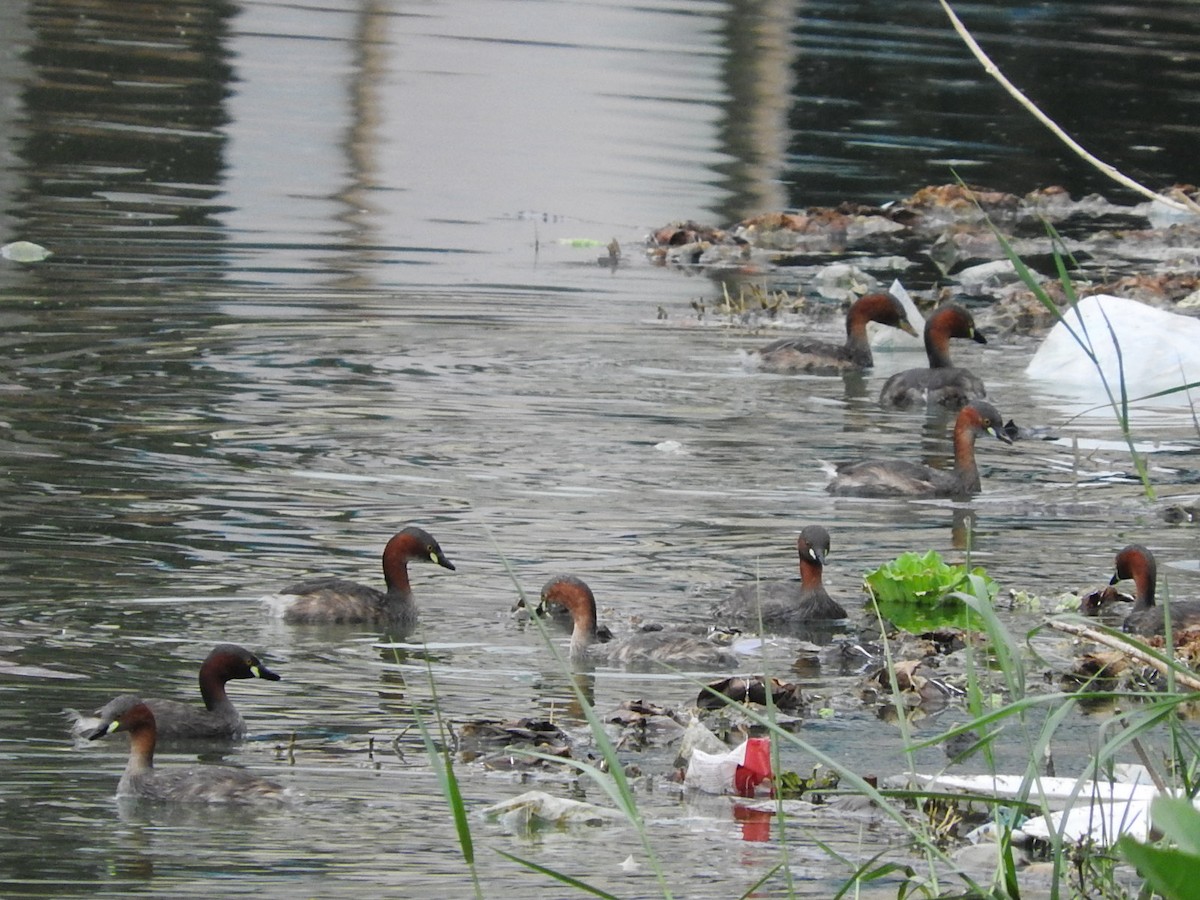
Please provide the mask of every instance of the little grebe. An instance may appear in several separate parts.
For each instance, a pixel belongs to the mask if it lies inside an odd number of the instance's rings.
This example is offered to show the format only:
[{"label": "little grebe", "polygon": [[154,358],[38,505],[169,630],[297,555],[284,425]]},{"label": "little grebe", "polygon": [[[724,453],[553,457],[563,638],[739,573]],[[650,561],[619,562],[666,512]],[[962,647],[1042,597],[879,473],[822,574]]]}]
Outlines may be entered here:
[{"label": "little grebe", "polygon": [[570,646],[571,660],[582,663],[606,661],[621,665],[645,666],[657,663],[673,666],[695,666],[707,668],[724,668],[736,666],[738,661],[735,655],[711,641],[684,632],[654,631],[635,634],[606,643],[598,643],[596,633],[596,609],[594,595],[586,583],[574,576],[562,575],[550,579],[541,590],[541,605],[558,604],[570,611],[574,623]]},{"label": "little grebe", "polygon": [[915,330],[907,320],[905,310],[897,299],[888,294],[876,293],[863,296],[850,306],[846,318],[847,341],[843,346],[806,338],[787,338],[776,341],[754,352],[760,370],[786,374],[808,373],[813,374],[836,374],[873,367],[873,358],[867,332],[867,323],[872,321],[898,328],[915,335]]},{"label": "little grebe", "polygon": [[958,409],[972,400],[986,397],[986,392],[982,381],[967,369],[954,367],[951,362],[949,351],[950,338],[968,338],[985,345],[987,339],[977,330],[971,314],[961,306],[950,304],[935,311],[926,323],[924,334],[924,343],[929,364],[928,368],[911,369],[894,374],[885,382],[880,395],[880,403],[886,407],[941,406],[951,409]]},{"label": "little grebe", "polygon": [[998,411],[988,401],[976,400],[964,407],[957,415],[953,435],[955,463],[951,471],[938,470],[926,465],[900,460],[871,460],[839,465],[836,476],[827,489],[830,493],[846,496],[893,498],[897,496],[966,498],[981,491],[980,475],[975,460],[974,447],[977,434],[986,433],[1007,444],[1013,443],[1004,430],[1003,421]]},{"label": "little grebe", "polygon": [[[1146,636],[1164,635],[1166,609],[1155,604],[1156,576],[1156,562],[1152,553],[1144,546],[1133,544],[1124,548],[1117,554],[1115,562],[1116,570],[1110,581],[1110,585],[1126,579],[1133,579],[1135,587],[1134,605],[1123,626],[1126,632]],[[1169,609],[1172,631],[1177,633],[1187,629],[1200,627],[1200,601],[1185,601],[1169,604]]]},{"label": "little grebe", "polygon": [[122,695],[105,706],[101,712],[101,723],[87,738],[94,740],[119,731],[127,731],[130,736],[130,756],[117,790],[117,798],[134,798],[148,801],[230,803],[278,802],[286,799],[286,791],[281,785],[236,768],[216,766],[161,771],[154,768],[153,759],[157,734],[154,714],[149,706],[134,695]]},{"label": "little grebe", "polygon": [[730,599],[719,604],[715,611],[718,621],[733,620],[757,625],[759,621],[767,628],[817,620],[838,620],[847,618],[846,610],[830,597],[823,584],[823,565],[830,548],[830,537],[825,528],[811,524],[802,530],[797,540],[800,581],[778,581],[749,584],[739,587]]},{"label": "little grebe", "polygon": [[[245,737],[246,723],[226,692],[226,683],[233,679],[259,678],[271,681],[282,680],[279,675],[266,668],[258,657],[241,646],[230,644],[218,644],[202,663],[199,673],[199,682],[204,709],[174,700],[153,698],[144,701],[155,715],[158,736],[173,739],[228,739]],[[97,710],[94,716],[84,716],[73,710],[67,710],[73,719],[72,732],[81,738],[97,728],[102,710]]]},{"label": "little grebe", "polygon": [[411,589],[407,566],[409,559],[430,562],[451,570],[456,568],[444,554],[436,540],[421,528],[407,527],[393,536],[384,548],[382,559],[386,593],[345,579],[333,577],[313,579],[292,585],[266,600],[273,614],[287,622],[299,624],[384,623],[402,633],[411,632],[417,624],[418,611]]}]

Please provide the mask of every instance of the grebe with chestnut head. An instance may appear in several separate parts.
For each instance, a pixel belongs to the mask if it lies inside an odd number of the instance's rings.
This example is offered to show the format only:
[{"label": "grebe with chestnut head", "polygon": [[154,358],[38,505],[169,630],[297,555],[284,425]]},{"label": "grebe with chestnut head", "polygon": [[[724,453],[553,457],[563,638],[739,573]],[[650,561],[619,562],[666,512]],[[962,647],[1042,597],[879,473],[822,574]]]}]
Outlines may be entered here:
[{"label": "grebe with chestnut head", "polygon": [[874,322],[901,329],[911,334],[917,333],[907,320],[905,309],[897,299],[888,294],[876,293],[863,296],[852,304],[847,313],[846,320],[847,339],[845,344],[833,344],[809,338],[784,338],[753,352],[759,370],[784,374],[837,374],[862,370],[873,366],[873,358],[867,331],[867,323]]},{"label": "grebe with chestnut head", "polygon": [[130,737],[128,762],[118,785],[117,797],[159,802],[220,803],[245,803],[280,802],[287,799],[287,790],[278,783],[258,777],[244,770],[225,766],[206,766],[182,769],[158,770],[153,763],[157,734],[154,714],[149,706],[134,695],[123,695],[109,702],[101,711],[101,723],[86,737],[95,740],[120,731],[128,732]]},{"label": "grebe with chestnut head", "polygon": [[573,575],[558,575],[546,582],[541,591],[541,605],[557,604],[566,608],[572,616],[573,624],[570,646],[570,658],[577,663],[608,662],[622,666],[646,667],[658,664],[676,667],[691,667],[708,669],[735,667],[739,662],[733,653],[717,644],[693,634],[663,630],[642,632],[603,643],[597,641],[596,605],[593,593],[585,582]]},{"label": "grebe with chestnut head", "polygon": [[[1155,603],[1157,569],[1155,558],[1149,549],[1141,545],[1131,544],[1122,549],[1117,555],[1115,561],[1115,572],[1110,581],[1111,586],[1122,580],[1132,579],[1135,587],[1133,609],[1124,621],[1124,631],[1144,636],[1164,635],[1168,609]],[[1200,601],[1183,601],[1169,604],[1169,614],[1173,633],[1200,627]]]},{"label": "grebe with chestnut head", "polygon": [[975,442],[978,434],[987,434],[1007,444],[1011,444],[999,412],[987,401],[975,400],[958,412],[953,432],[954,467],[948,471],[905,460],[870,460],[840,465],[826,490],[837,495],[883,498],[896,497],[945,497],[964,499],[981,491],[980,477],[975,458]]},{"label": "grebe with chestnut head", "polygon": [[760,623],[767,629],[817,621],[841,620],[847,617],[846,610],[829,595],[823,583],[823,570],[826,557],[830,550],[830,536],[826,529],[818,525],[810,525],[802,529],[797,539],[800,581],[766,581],[743,585],[736,590],[731,598],[717,605],[715,615],[719,622],[734,621],[756,626]]},{"label": "grebe with chestnut head", "polygon": [[[155,714],[157,736],[169,739],[237,739],[246,736],[246,726],[243,718],[227,694],[226,685],[229,680],[256,678],[279,682],[280,676],[266,667],[256,655],[243,647],[233,644],[218,644],[208,655],[200,667],[199,682],[204,707],[169,699],[149,698],[144,701]],[[75,710],[66,710],[73,720],[72,731],[77,737],[84,737],[98,726],[102,710],[98,710],[91,716],[82,715]]]},{"label": "grebe with chestnut head", "polygon": [[880,394],[880,403],[886,407],[938,406],[950,409],[959,409],[971,400],[984,398],[987,394],[982,380],[967,369],[954,366],[951,361],[949,349],[950,338],[965,338],[986,345],[986,338],[978,330],[970,313],[960,305],[950,304],[935,310],[925,325],[924,342],[929,367],[911,369],[894,374],[885,383]]},{"label": "grebe with chestnut head", "polygon": [[446,556],[435,539],[421,528],[410,526],[395,534],[385,546],[382,556],[386,592],[341,578],[331,577],[308,580],[292,585],[265,600],[272,614],[294,624],[383,624],[405,635],[416,627],[418,611],[409,580],[408,564],[410,560],[432,563],[453,571],[456,567]]}]

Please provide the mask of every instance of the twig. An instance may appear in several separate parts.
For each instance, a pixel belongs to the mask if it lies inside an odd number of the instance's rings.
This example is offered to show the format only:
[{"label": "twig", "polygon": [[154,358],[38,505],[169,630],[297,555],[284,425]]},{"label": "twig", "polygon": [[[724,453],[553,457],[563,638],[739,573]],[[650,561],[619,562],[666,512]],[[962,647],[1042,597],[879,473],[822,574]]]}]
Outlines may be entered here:
[{"label": "twig", "polygon": [[[1137,737],[1133,736],[1130,740],[1133,748],[1141,764],[1150,777],[1159,793],[1166,793],[1167,787],[1162,777],[1153,766],[1143,744]],[[1122,714],[1118,718],[1123,728],[1128,732],[1133,730],[1126,715]]]},{"label": "twig", "polygon": [[1043,112],[1008,79],[982,49],[954,12],[946,0],[938,0],[959,36],[986,71],[1016,100],[1074,152],[1108,177],[1128,188],[1153,200],[1158,201],[1174,209],[1185,212],[1200,213],[1200,205],[1185,196],[1181,200],[1166,196],[1143,185],[1092,154],[1080,145]]},{"label": "twig", "polygon": [[[1075,623],[1052,620],[1046,623],[1054,629],[1099,643],[1123,653],[1155,669],[1165,675],[1172,666],[1146,650],[1124,639]],[[1177,683],[1193,691],[1200,691],[1200,678],[1181,672],[1175,667],[1172,675]]]}]

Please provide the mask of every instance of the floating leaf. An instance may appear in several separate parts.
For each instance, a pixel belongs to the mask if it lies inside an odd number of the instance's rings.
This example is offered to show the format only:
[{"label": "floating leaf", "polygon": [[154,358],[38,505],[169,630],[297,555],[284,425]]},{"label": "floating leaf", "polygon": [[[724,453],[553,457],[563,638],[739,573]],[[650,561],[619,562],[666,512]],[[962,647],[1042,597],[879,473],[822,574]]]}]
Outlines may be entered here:
[{"label": "floating leaf", "polygon": [[940,604],[947,595],[963,587],[969,573],[976,575],[984,580],[989,598],[994,598],[999,587],[980,567],[969,572],[964,565],[947,565],[936,551],[931,550],[924,554],[908,552],[865,576],[864,583],[876,601],[895,603],[906,602],[928,607]]},{"label": "floating leaf", "polygon": [[52,252],[37,244],[27,241],[16,241],[0,247],[0,256],[16,262],[27,263],[33,263],[42,261],[51,256]]}]

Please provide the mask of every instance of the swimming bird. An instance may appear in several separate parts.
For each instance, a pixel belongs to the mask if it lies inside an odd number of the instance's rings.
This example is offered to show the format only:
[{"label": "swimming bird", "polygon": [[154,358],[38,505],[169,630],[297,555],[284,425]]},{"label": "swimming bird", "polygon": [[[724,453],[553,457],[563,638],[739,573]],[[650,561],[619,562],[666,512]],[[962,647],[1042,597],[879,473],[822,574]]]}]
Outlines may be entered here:
[{"label": "swimming bird", "polygon": [[582,579],[572,575],[558,575],[547,581],[541,590],[541,605],[560,604],[571,613],[574,625],[570,645],[570,658],[577,663],[605,661],[620,665],[643,666],[658,664],[707,668],[726,668],[738,665],[738,659],[732,652],[708,640],[689,633],[668,630],[642,632],[618,638],[606,643],[597,643],[595,598],[590,588]]},{"label": "swimming bird", "polygon": [[1013,443],[1005,432],[1003,421],[995,407],[986,401],[974,400],[958,412],[953,432],[954,468],[948,471],[909,461],[892,459],[860,461],[840,465],[827,490],[835,495],[883,498],[896,497],[946,497],[964,499],[981,491],[979,471],[975,459],[975,443],[977,434],[987,434],[1007,444]]},{"label": "swimming bird", "polygon": [[408,565],[409,560],[429,562],[453,571],[456,567],[446,556],[435,539],[420,527],[410,526],[396,533],[387,543],[381,556],[386,588],[385,592],[341,578],[330,577],[307,580],[287,587],[278,594],[265,598],[272,615],[294,624],[345,623],[385,624],[402,634],[407,634],[415,628],[418,618],[418,609],[409,582]]},{"label": "swimming bird", "polygon": [[760,370],[774,373],[831,375],[860,370],[873,367],[873,358],[867,331],[867,324],[872,321],[898,328],[915,335],[915,330],[907,320],[904,308],[896,298],[884,293],[866,294],[852,304],[846,315],[847,341],[840,345],[804,337],[780,339],[753,352],[753,356]]},{"label": "swimming bird", "polygon": [[970,313],[964,308],[955,304],[949,304],[936,310],[925,324],[924,343],[929,367],[910,369],[894,374],[885,382],[880,394],[880,404],[886,407],[939,406],[951,409],[959,409],[971,400],[984,398],[987,394],[982,380],[968,369],[956,367],[951,362],[949,348],[950,338],[967,338],[986,345],[986,338],[978,330]]},{"label": "swimming bird", "polygon": [[279,802],[287,798],[286,788],[276,782],[261,778],[241,769],[224,766],[208,766],[180,769],[158,770],[153,763],[157,734],[154,714],[149,706],[134,695],[122,695],[105,706],[101,712],[101,723],[86,737],[95,740],[120,731],[128,732],[130,736],[130,752],[128,762],[118,784],[117,797],[163,802],[244,803]]},{"label": "swimming bird", "polygon": [[823,583],[823,570],[825,559],[830,549],[830,535],[821,525],[809,525],[802,529],[797,539],[800,581],[764,581],[740,586],[729,599],[717,605],[715,615],[718,621],[736,621],[757,625],[760,620],[764,628],[770,629],[814,621],[846,619],[846,610],[829,595]]}]

